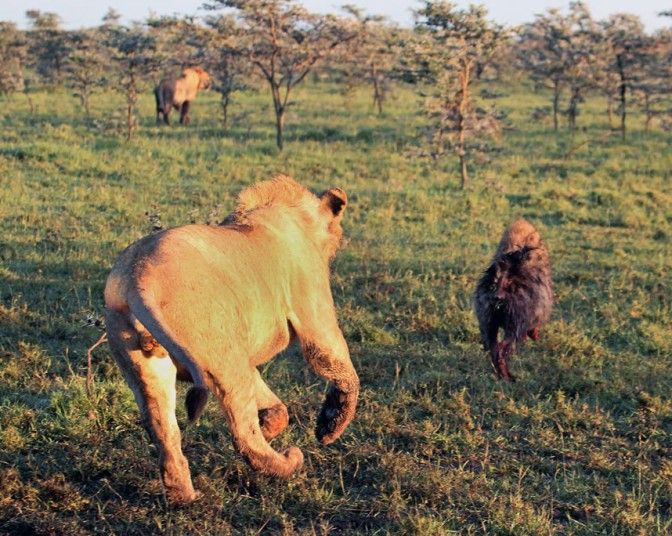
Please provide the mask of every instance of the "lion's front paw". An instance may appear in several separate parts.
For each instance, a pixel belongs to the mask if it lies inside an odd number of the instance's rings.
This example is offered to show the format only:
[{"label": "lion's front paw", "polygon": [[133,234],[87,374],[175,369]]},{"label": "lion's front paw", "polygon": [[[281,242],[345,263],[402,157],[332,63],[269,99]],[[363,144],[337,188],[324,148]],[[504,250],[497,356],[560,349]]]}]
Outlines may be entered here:
[{"label": "lion's front paw", "polygon": [[328,392],[322,408],[317,420],[316,432],[316,436],[319,441],[324,444],[329,444],[337,439],[351,421],[354,415],[357,397],[357,393],[346,393],[332,386]]}]

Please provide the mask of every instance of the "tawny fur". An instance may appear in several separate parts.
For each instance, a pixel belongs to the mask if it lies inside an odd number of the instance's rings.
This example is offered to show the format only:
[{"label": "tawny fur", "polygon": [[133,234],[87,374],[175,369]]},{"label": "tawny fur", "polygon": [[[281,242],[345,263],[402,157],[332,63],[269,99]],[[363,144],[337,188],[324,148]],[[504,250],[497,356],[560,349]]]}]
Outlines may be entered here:
[{"label": "tawny fur", "polygon": [[192,67],[184,70],[179,79],[163,79],[157,86],[154,91],[156,103],[157,119],[157,124],[159,124],[163,115],[164,124],[170,124],[169,116],[172,109],[174,108],[180,112],[180,124],[188,124],[190,120],[188,113],[191,103],[195,98],[197,93],[202,90],[208,90],[211,86],[211,80],[208,74],[200,67]]},{"label": "tawny fur", "polygon": [[108,278],[105,290],[107,332],[112,352],[139,405],[144,424],[158,449],[162,481],[170,504],[190,502],[196,497],[187,463],[180,446],[181,438],[175,415],[176,379],[192,380],[195,384],[188,394],[187,405],[190,421],[199,418],[210,390],[220,402],[229,423],[236,448],[257,471],[286,478],[302,467],[303,455],[295,446],[278,453],[266,442],[286,428],[289,420],[286,407],[263,381],[257,369],[298,337],[307,363],[331,384],[317,421],[316,436],[325,445],[338,438],[354,416],[360,383],[350,360],[348,348],[337,323],[329,281],[329,263],[342,240],[340,223],[347,201],[346,193],[334,187],[317,197],[290,178],[282,176],[249,188],[239,195],[234,212],[218,227],[191,225],[171,229],[144,238],[127,248],[116,262]]},{"label": "tawny fur", "polygon": [[[498,378],[510,381],[516,380],[508,369],[508,359],[518,345],[528,338],[538,340],[540,327],[547,322],[550,316],[554,299],[551,284],[551,269],[548,251],[539,234],[529,222],[521,219],[513,222],[502,237],[497,251],[489,267],[478,282],[474,303],[484,349],[489,353],[494,371]],[[499,340],[499,332],[503,330],[503,338]]]}]

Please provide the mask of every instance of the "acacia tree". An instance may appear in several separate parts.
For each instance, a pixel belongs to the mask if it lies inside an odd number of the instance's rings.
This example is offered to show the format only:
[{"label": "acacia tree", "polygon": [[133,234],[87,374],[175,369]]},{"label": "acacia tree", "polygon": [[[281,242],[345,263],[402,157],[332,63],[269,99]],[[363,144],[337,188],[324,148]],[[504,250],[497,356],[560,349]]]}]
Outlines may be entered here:
[{"label": "acacia tree", "polygon": [[[661,89],[668,97],[672,94],[672,27],[666,30],[659,31],[652,40],[653,46],[652,46],[660,60],[656,75],[662,76],[664,82]],[[667,121],[663,125],[667,130],[672,130],[672,108],[668,107],[667,114]],[[672,10],[667,10],[659,13],[659,16],[672,18]]]},{"label": "acacia tree", "polygon": [[31,27],[27,34],[29,41],[29,56],[33,66],[44,83],[60,85],[63,81],[65,63],[71,49],[70,34],[61,29],[61,19],[57,14],[49,12],[42,12],[38,10],[30,10],[26,12],[26,16],[30,21]]},{"label": "acacia tree", "polygon": [[176,70],[180,71],[197,63],[199,51],[193,42],[193,36],[201,32],[202,27],[194,17],[163,16],[159,17],[151,17],[146,21],[150,34],[154,40],[153,60],[157,67],[157,71],[162,71],[165,76],[173,76]]},{"label": "acacia tree", "polygon": [[567,114],[570,130],[575,130],[579,106],[587,91],[600,85],[606,69],[606,44],[599,25],[593,19],[586,5],[582,2],[570,2],[568,15],[563,15],[558,9],[549,9],[543,14],[537,15],[534,21],[524,27],[519,45],[519,57],[525,69],[536,83],[552,88],[553,97],[553,112],[554,130],[558,129],[559,104],[562,90],[566,87],[570,92]]},{"label": "acacia tree", "polygon": [[642,70],[643,65],[653,58],[648,56],[649,38],[645,33],[643,25],[638,16],[627,14],[614,14],[603,24],[609,55],[607,66],[607,76],[607,82],[612,86],[606,91],[613,91],[612,79],[614,80],[619,101],[619,113],[621,120],[621,129],[623,140],[626,136],[626,124],[628,97],[634,90],[641,80]]},{"label": "acacia tree", "polygon": [[633,86],[637,103],[643,109],[645,116],[645,130],[649,133],[653,117],[670,114],[669,107],[669,97],[672,92],[672,30],[665,30],[657,33],[649,40],[649,44],[646,49],[646,60],[642,63]]},{"label": "acacia tree", "polygon": [[13,22],[0,22],[0,95],[5,95],[23,90],[24,86],[23,68],[26,54],[25,41]]},{"label": "acacia tree", "polygon": [[558,130],[559,103],[565,79],[564,75],[568,62],[569,52],[566,44],[569,39],[571,32],[567,19],[556,9],[548,9],[545,14],[537,15],[535,21],[524,26],[518,46],[518,58],[522,64],[523,68],[537,85],[550,88],[552,92],[552,102],[554,130]]},{"label": "acacia tree", "polygon": [[106,61],[106,57],[100,39],[100,33],[95,30],[82,30],[73,33],[71,37],[72,50],[65,62],[66,84],[75,91],[74,96],[79,98],[87,118],[90,116],[89,100],[92,93],[103,84]]},{"label": "acacia tree", "polygon": [[284,129],[287,110],[291,103],[289,99],[293,89],[302,82],[318,63],[356,35],[352,24],[341,18],[331,15],[324,16],[313,14],[290,0],[214,0],[209,8],[228,7],[236,9],[244,37],[236,47],[250,62],[267,83],[272,94],[275,117],[277,147],[282,151]]},{"label": "acacia tree", "polygon": [[507,33],[503,27],[486,20],[487,12],[484,7],[471,5],[468,10],[458,10],[453,3],[425,0],[425,6],[417,12],[416,28],[418,33],[412,52],[417,77],[431,83],[431,93],[426,102],[427,111],[434,122],[432,139],[436,156],[443,154],[445,150],[458,155],[460,164],[461,188],[465,188],[468,180],[467,163],[468,155],[477,151],[479,146],[467,144],[468,139],[496,133],[500,127],[495,110],[477,106],[472,91],[472,84],[476,79],[479,65],[487,65],[492,55],[507,39]]},{"label": "acacia tree", "polygon": [[569,23],[572,30],[567,43],[569,53],[568,62],[564,75],[570,88],[570,98],[569,107],[567,112],[570,131],[576,130],[576,118],[578,114],[578,104],[582,102],[587,91],[600,86],[606,71],[607,45],[598,23],[593,19],[585,3],[578,1],[570,3]]},{"label": "acacia tree", "polygon": [[228,129],[229,117],[229,109],[234,92],[239,91],[247,87],[243,80],[250,74],[249,63],[242,55],[238,45],[242,36],[241,28],[237,24],[235,18],[229,15],[219,15],[205,18],[207,28],[192,37],[203,58],[203,62],[214,79],[213,90],[220,94],[220,106],[222,113],[222,121],[224,130]]},{"label": "acacia tree", "polygon": [[116,10],[114,8],[110,7],[106,13],[102,18],[102,27],[108,29],[120,26],[121,17],[122,19],[121,14]]},{"label": "acacia tree", "polygon": [[112,80],[114,87],[123,93],[126,99],[127,109],[126,119],[127,125],[127,141],[131,140],[136,128],[135,108],[137,103],[139,88],[144,79],[155,71],[156,65],[154,57],[155,49],[155,39],[140,26],[136,24],[129,28],[114,24],[102,27],[105,36],[104,42],[110,52],[110,56],[115,73]]},{"label": "acacia tree", "polygon": [[386,22],[384,17],[364,15],[363,11],[352,5],[347,5],[342,8],[355,19],[356,37],[349,42],[346,46],[341,48],[335,59],[337,64],[342,66],[341,74],[345,81],[345,85],[348,92],[357,84],[364,82],[371,85],[373,92],[372,106],[377,109],[379,114],[383,114],[383,106],[386,100],[388,88],[388,83],[398,62],[402,45],[402,30]]}]

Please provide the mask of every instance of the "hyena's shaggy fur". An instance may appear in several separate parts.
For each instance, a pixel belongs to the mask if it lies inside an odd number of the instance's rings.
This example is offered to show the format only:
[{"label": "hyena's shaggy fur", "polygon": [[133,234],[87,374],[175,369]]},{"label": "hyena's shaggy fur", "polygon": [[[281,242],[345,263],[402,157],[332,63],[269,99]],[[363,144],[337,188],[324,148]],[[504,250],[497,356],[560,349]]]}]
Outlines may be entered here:
[{"label": "hyena's shaggy fur", "polygon": [[[538,340],[540,327],[549,320],[554,299],[551,287],[551,269],[548,251],[539,234],[529,222],[521,219],[513,222],[502,238],[497,251],[490,265],[477,284],[474,303],[484,349],[489,353],[496,376],[512,382],[516,379],[508,370],[507,362],[515,347],[528,338]],[[500,330],[504,331],[502,341],[498,340]]]}]

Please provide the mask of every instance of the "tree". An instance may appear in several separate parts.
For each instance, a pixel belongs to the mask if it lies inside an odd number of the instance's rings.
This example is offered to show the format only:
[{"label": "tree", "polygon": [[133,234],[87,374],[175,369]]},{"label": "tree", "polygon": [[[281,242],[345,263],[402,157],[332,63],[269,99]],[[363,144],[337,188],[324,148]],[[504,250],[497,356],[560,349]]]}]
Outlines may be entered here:
[{"label": "tree", "polygon": [[669,97],[672,92],[672,29],[658,32],[650,38],[649,43],[645,50],[646,58],[643,62],[635,80],[633,86],[638,104],[642,107],[645,115],[645,128],[646,132],[650,131],[652,121],[654,117],[669,115]]},{"label": "tree", "polygon": [[113,8],[110,7],[102,19],[103,22],[102,27],[106,29],[117,27],[119,27],[121,18],[121,14]]},{"label": "tree", "polygon": [[30,10],[26,12],[26,17],[30,20],[31,28],[28,33],[29,43],[29,58],[44,83],[61,85],[64,78],[64,66],[71,49],[70,37],[69,33],[61,29],[61,19],[57,14],[49,12],[42,12],[38,10]]},{"label": "tree", "polygon": [[551,88],[553,97],[552,101],[554,130],[558,131],[559,104],[564,81],[564,74],[568,61],[569,54],[566,44],[571,33],[568,22],[557,9],[549,9],[545,14],[537,15],[535,21],[524,26],[518,46],[519,58],[525,71],[529,73],[533,81],[539,86]]},{"label": "tree", "polygon": [[238,45],[242,37],[242,30],[237,24],[234,17],[227,15],[221,15],[206,18],[207,31],[197,34],[192,38],[200,41],[198,48],[201,52],[204,63],[214,79],[213,90],[220,94],[220,103],[224,131],[228,128],[229,118],[229,107],[232,101],[233,93],[247,87],[243,80],[250,74],[249,63],[242,55]]},{"label": "tree", "polygon": [[382,115],[388,85],[388,81],[391,77],[397,64],[402,46],[402,31],[398,28],[387,23],[384,17],[364,15],[363,11],[353,5],[347,5],[342,8],[355,19],[356,23],[355,27],[356,37],[341,48],[336,59],[337,63],[343,66],[341,75],[346,79],[346,87],[350,90],[357,84],[363,82],[370,83],[373,90],[372,106]]},{"label": "tree", "polygon": [[578,114],[578,106],[587,91],[600,86],[606,69],[607,45],[599,26],[592,17],[586,5],[582,2],[570,2],[569,25],[572,31],[566,44],[569,53],[564,75],[570,90],[570,98],[569,107],[567,112],[570,131],[576,130],[576,118]]},{"label": "tree", "polygon": [[467,160],[468,155],[477,151],[480,147],[466,143],[468,139],[496,133],[499,128],[498,117],[494,110],[477,106],[472,91],[472,84],[476,78],[478,65],[486,65],[492,55],[507,39],[507,33],[504,28],[486,20],[487,11],[481,6],[470,6],[468,10],[457,10],[455,4],[445,2],[424,0],[425,6],[417,12],[416,26],[418,37],[413,46],[412,54],[416,77],[430,82],[432,92],[426,102],[426,110],[434,122],[432,138],[435,156],[441,155],[446,149],[459,157],[462,189],[466,187],[468,179]]},{"label": "tree", "polygon": [[108,47],[114,70],[113,85],[125,95],[127,107],[127,141],[131,140],[136,128],[135,109],[139,88],[144,78],[151,74],[156,68],[154,53],[156,48],[154,37],[149,35],[141,26],[134,24],[131,28],[114,25],[104,26],[104,43]]},{"label": "tree", "polygon": [[193,43],[193,36],[202,31],[202,26],[197,23],[194,17],[160,16],[162,17],[150,17],[147,22],[150,34],[154,38],[155,51],[153,55],[154,61],[159,69],[166,76],[174,76],[176,70],[180,72],[186,68],[193,66],[198,63],[199,48]]},{"label": "tree", "polygon": [[607,84],[613,87],[607,87],[607,91],[614,91],[612,79],[615,81],[619,103],[619,112],[621,119],[621,129],[623,140],[626,136],[627,98],[628,94],[633,92],[641,77],[643,65],[650,59],[646,53],[649,44],[649,40],[644,31],[644,27],[638,16],[626,14],[613,14],[603,25],[608,47],[607,75],[614,75],[606,78]]},{"label": "tree", "polygon": [[90,116],[89,100],[92,93],[103,83],[106,60],[103,47],[100,42],[100,34],[94,30],[82,30],[73,33],[71,37],[72,50],[65,62],[66,84],[75,91],[74,95],[79,98],[87,118]]},{"label": "tree", "polygon": [[570,89],[570,99],[567,113],[570,130],[575,130],[579,104],[588,90],[599,86],[606,69],[606,46],[599,26],[592,17],[586,5],[581,2],[571,2],[569,12],[566,16],[556,9],[548,9],[545,14],[537,15],[535,21],[524,27],[519,44],[519,59],[536,83],[551,88],[553,95],[553,112],[554,130],[558,129],[559,102],[562,90],[566,87]]},{"label": "tree", "polygon": [[[668,96],[672,94],[672,27],[666,30],[659,31],[653,40],[655,52],[660,57],[661,63],[659,67],[658,74],[662,74],[665,81],[663,90]],[[668,108],[667,114],[668,119],[663,126],[668,130],[672,130],[672,108]],[[672,10],[667,10],[659,13],[659,16],[672,18]]]},{"label": "tree", "polygon": [[282,152],[284,128],[288,107],[292,104],[289,99],[293,89],[302,82],[315,66],[341,46],[355,37],[356,33],[350,23],[332,15],[324,16],[313,14],[290,0],[214,0],[209,8],[227,7],[236,8],[244,36],[236,47],[239,52],[249,60],[257,71],[267,83],[272,95],[275,117],[277,146]]},{"label": "tree", "polygon": [[26,53],[26,44],[21,33],[17,29],[14,23],[6,22],[0,22],[0,94],[4,95],[24,90],[24,84],[23,69]]}]

